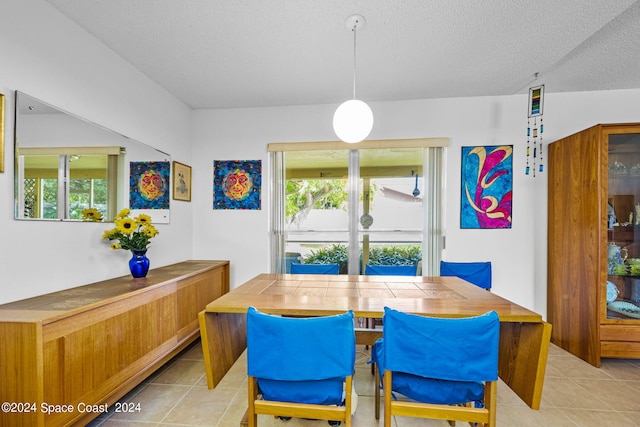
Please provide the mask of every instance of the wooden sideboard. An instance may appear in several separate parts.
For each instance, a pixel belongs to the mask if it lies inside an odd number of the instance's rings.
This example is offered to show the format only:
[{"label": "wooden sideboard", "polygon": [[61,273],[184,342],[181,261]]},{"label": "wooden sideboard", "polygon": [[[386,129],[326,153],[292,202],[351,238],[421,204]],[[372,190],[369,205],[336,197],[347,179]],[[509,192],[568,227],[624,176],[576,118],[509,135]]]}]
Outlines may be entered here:
[{"label": "wooden sideboard", "polygon": [[83,425],[103,412],[157,369],[199,337],[198,313],[210,302],[229,291],[229,261],[186,261],[151,270],[145,279],[133,279],[129,276],[112,279],[15,302],[0,305],[0,402],[3,406],[0,412],[0,426],[52,426]]}]

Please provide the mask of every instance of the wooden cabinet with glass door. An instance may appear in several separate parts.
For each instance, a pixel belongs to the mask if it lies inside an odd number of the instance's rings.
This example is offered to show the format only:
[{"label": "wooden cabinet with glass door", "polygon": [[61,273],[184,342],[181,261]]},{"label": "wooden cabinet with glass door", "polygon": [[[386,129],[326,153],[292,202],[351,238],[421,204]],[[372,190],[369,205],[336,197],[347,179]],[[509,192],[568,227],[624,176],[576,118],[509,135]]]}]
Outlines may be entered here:
[{"label": "wooden cabinet with glass door", "polygon": [[548,231],[548,296],[547,313],[548,321],[553,324],[552,342],[598,367],[602,357],[623,358],[640,358],[640,123],[598,125],[549,144]]}]

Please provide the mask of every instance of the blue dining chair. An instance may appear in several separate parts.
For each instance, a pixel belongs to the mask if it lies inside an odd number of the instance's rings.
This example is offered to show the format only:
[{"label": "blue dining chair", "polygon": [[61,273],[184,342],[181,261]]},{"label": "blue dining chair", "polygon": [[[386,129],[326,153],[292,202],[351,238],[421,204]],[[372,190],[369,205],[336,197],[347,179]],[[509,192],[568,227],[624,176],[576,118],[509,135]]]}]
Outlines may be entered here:
[{"label": "blue dining chair", "polygon": [[[376,379],[381,381],[384,393],[384,426],[389,427],[392,415],[481,423],[492,427],[496,426],[496,405],[500,322],[496,311],[491,311],[479,316],[464,318],[434,318],[405,313],[385,307],[383,338],[377,340],[372,350],[372,361],[376,369]],[[375,399],[375,417],[379,420],[380,402],[380,386],[376,380]],[[396,399],[400,394],[407,399]]]},{"label": "blue dining chair", "polygon": [[440,276],[454,276],[458,277],[484,289],[490,290],[492,286],[492,271],[491,262],[454,262],[440,261]]},{"label": "blue dining chair", "polygon": [[339,274],[339,264],[308,264],[292,263],[290,267],[291,274],[335,274],[335,275]]},{"label": "blue dining chair", "polygon": [[248,402],[248,427],[257,427],[258,413],[283,417],[310,418],[328,420],[331,425],[337,425],[343,422],[347,427],[351,427],[353,378],[355,366],[355,348],[354,315],[352,311],[333,316],[304,318],[282,317],[263,313],[250,306],[247,313],[247,342]]},{"label": "blue dining chair", "polygon": [[385,275],[408,276],[415,276],[417,271],[417,265],[375,265],[367,264],[365,267],[365,275]]}]

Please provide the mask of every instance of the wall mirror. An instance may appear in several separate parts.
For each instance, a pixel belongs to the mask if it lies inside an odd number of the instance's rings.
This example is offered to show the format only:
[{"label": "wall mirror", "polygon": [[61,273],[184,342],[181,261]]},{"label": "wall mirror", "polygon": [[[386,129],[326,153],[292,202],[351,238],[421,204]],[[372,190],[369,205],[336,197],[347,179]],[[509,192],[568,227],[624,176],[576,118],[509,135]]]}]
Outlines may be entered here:
[{"label": "wall mirror", "polygon": [[[154,223],[168,223],[170,218],[169,203],[170,186],[168,171],[170,156],[143,143],[131,139],[55,107],[16,90],[15,165],[15,218],[29,220],[82,221],[82,210],[93,206],[101,212],[105,221],[111,221],[120,210],[127,207],[132,208],[133,214],[144,213],[150,215]],[[134,165],[156,165],[160,169],[166,169],[159,180],[154,180],[156,194],[166,186],[166,199],[155,205],[150,203],[132,207],[130,196],[137,191],[131,175]]]}]

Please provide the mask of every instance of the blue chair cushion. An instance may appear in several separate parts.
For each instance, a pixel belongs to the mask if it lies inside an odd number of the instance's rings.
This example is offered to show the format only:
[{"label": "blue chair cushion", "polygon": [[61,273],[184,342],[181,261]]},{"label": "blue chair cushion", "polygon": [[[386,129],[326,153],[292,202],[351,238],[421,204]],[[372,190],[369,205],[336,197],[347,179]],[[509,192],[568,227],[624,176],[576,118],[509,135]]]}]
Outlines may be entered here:
[{"label": "blue chair cushion", "polygon": [[312,381],[289,381],[271,380],[262,378],[258,378],[258,387],[265,400],[299,403],[304,403],[324,405],[342,405],[343,399],[343,386],[344,378]]},{"label": "blue chair cushion", "polygon": [[[428,378],[402,372],[393,372],[392,377],[392,390],[397,393],[419,402],[438,404],[461,404],[473,401],[479,401],[483,399],[484,391],[484,382],[452,381]],[[380,360],[383,356],[383,350],[384,340],[381,338],[376,341],[373,347],[372,356],[373,360]],[[383,370],[379,369],[380,381],[382,381]]]},{"label": "blue chair cushion", "polygon": [[441,261],[440,266],[440,276],[455,276],[474,284],[485,289],[491,289],[492,285],[492,277],[491,262],[453,262]]},{"label": "blue chair cushion", "polygon": [[399,373],[394,373],[392,380],[393,384],[392,387],[394,391],[419,402],[438,404],[462,404],[474,401],[481,401],[484,396],[484,384],[481,382],[462,382],[431,379],[427,379],[409,374]]},{"label": "blue chair cushion", "polygon": [[250,306],[247,313],[247,371],[249,375],[257,378],[259,387],[265,399],[303,403],[330,404],[341,404],[343,392],[343,383],[346,376],[353,375],[355,363],[355,337],[352,311],[333,316],[306,318],[288,318],[263,313]]},{"label": "blue chair cushion", "polygon": [[415,276],[417,271],[417,265],[373,265],[367,264],[365,268],[365,275],[385,275],[408,276]]},{"label": "blue chair cushion", "polygon": [[290,267],[291,274],[339,274],[339,264],[306,264],[292,263]]}]

